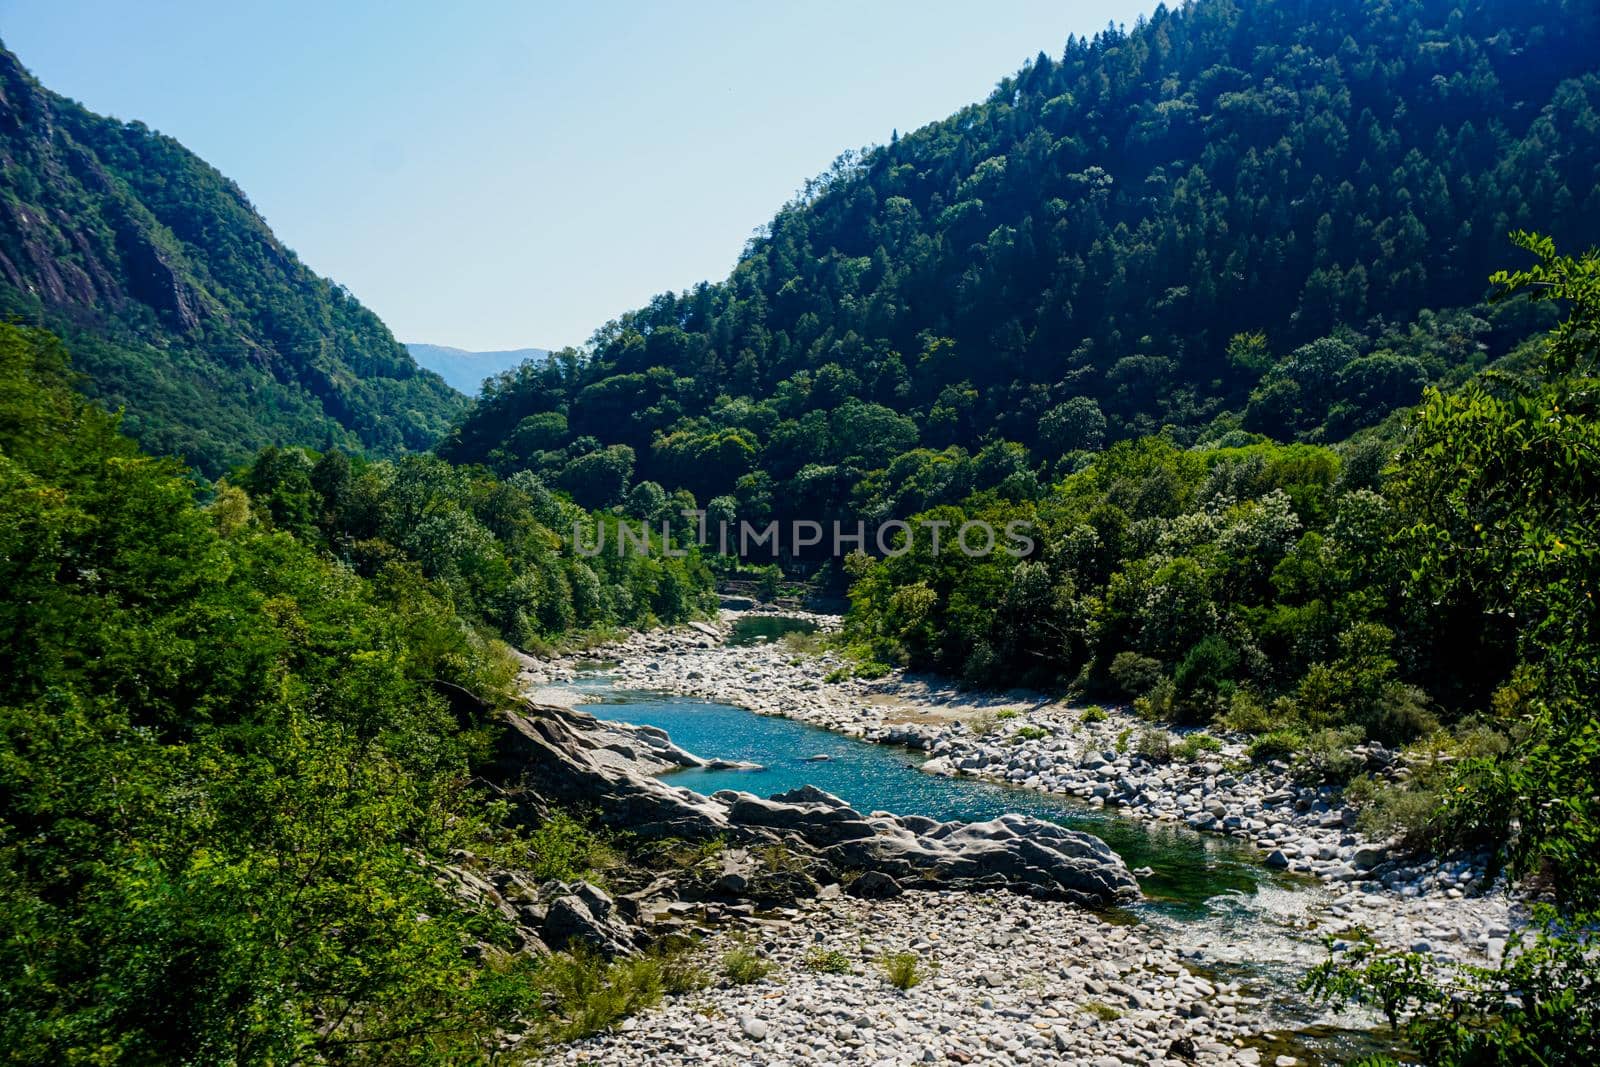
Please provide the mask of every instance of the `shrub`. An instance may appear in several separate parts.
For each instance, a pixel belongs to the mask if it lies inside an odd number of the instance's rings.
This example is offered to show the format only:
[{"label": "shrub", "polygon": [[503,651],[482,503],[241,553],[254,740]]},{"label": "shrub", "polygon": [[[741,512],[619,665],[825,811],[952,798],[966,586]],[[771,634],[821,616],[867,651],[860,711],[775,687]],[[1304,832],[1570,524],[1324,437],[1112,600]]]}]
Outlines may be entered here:
[{"label": "shrub", "polygon": [[1347,782],[1362,769],[1362,760],[1349,751],[1352,746],[1361,742],[1363,736],[1360,727],[1321,728],[1308,735],[1294,761],[1293,773],[1296,778],[1305,782],[1340,784]]},{"label": "shrub", "polygon": [[1173,683],[1175,690],[1173,707],[1184,721],[1199,722],[1210,718],[1228,706],[1234,687],[1233,676],[1239,665],[1239,654],[1231,643],[1219,635],[1210,635],[1194,645],[1174,672]]},{"label": "shrub", "polygon": [[565,812],[555,812],[525,837],[532,858],[526,869],[538,881],[558,880],[569,881],[590,876],[594,871],[616,866],[615,851],[591,829]]},{"label": "shrub", "polygon": [[1080,717],[1080,721],[1085,724],[1091,724],[1105,722],[1109,717],[1107,711],[1099,705],[1091,705],[1083,710]]},{"label": "shrub", "polygon": [[722,975],[738,985],[751,984],[767,977],[773,969],[773,964],[758,954],[754,947],[747,943],[741,943],[722,956]]},{"label": "shrub", "polygon": [[851,973],[852,967],[849,957],[837,950],[814,949],[806,955],[805,964],[807,969],[815,972],[840,975]]},{"label": "shrub", "polygon": [[1112,678],[1125,694],[1131,697],[1138,697],[1148,692],[1165,675],[1161,662],[1151,657],[1125,650],[1114,657],[1109,668]]},{"label": "shrub", "polygon": [[1133,734],[1133,729],[1130,727],[1120,731],[1114,741],[1114,749],[1117,754],[1125,754],[1128,750],[1128,743]]},{"label": "shrub", "polygon": [[914,987],[922,982],[924,976],[921,971],[919,958],[916,953],[907,951],[884,955],[880,962],[886,980],[897,989],[904,991]]},{"label": "shrub", "polygon": [[1031,740],[1040,740],[1051,736],[1051,731],[1043,727],[1034,725],[1027,725],[1020,728],[1011,735],[1012,740],[1019,743]]},{"label": "shrub", "polygon": [[1171,754],[1173,758],[1187,762],[1193,762],[1203,755],[1220,751],[1222,746],[1220,741],[1207,734],[1195,733],[1189,735],[1171,747]]},{"label": "shrub", "polygon": [[1291,729],[1280,729],[1270,731],[1255,738],[1245,750],[1253,762],[1265,762],[1291,759],[1305,743],[1304,735],[1297,730]]},{"label": "shrub", "polygon": [[819,655],[826,649],[829,636],[819,631],[806,632],[792,631],[783,635],[780,640],[787,650],[799,656]]},{"label": "shrub", "polygon": [[1440,820],[1442,799],[1438,792],[1428,786],[1411,783],[1390,784],[1377,782],[1363,775],[1353,780],[1345,790],[1345,801],[1358,809],[1358,826],[1368,836],[1379,839],[1397,836],[1408,846],[1420,849],[1432,849],[1445,843],[1446,834]]},{"label": "shrub", "polygon": [[544,995],[544,1008],[536,1025],[541,1037],[554,1042],[567,1042],[604,1030],[623,1018],[658,1004],[663,995],[689,992],[705,985],[705,973],[695,964],[686,945],[660,948],[642,956],[608,961],[586,950],[552,955],[541,963],[537,978]]},{"label": "shrub", "polygon": [[1134,708],[1141,717],[1151,720],[1173,721],[1178,719],[1177,688],[1171,679],[1161,677],[1147,693],[1134,701]]},{"label": "shrub", "polygon": [[997,731],[999,727],[999,722],[995,714],[988,712],[982,712],[969,721],[968,728],[973,735],[981,737],[989,736]]},{"label": "shrub", "polygon": [[1530,928],[1513,936],[1498,967],[1481,967],[1437,962],[1425,955],[1386,950],[1366,941],[1357,942],[1348,952],[1319,964],[1302,982],[1314,1001],[1340,1008],[1350,1001],[1380,1009],[1395,1032],[1420,1053],[1423,1062],[1443,1065],[1541,1063],[1582,1064],[1600,1062],[1600,984],[1594,980],[1594,933],[1600,914],[1582,913],[1559,917],[1548,905],[1536,905]]},{"label": "shrub", "polygon": [[771,844],[753,848],[751,852],[753,858],[757,860],[764,872],[774,874],[804,870],[808,864],[804,857],[782,842],[775,842]]},{"label": "shrub", "polygon": [[1282,722],[1255,693],[1243,687],[1234,689],[1229,700],[1228,708],[1216,720],[1223,729],[1235,732],[1254,734],[1266,733]]},{"label": "shrub", "polygon": [[1133,745],[1133,754],[1151,762],[1169,762],[1173,757],[1173,748],[1170,736],[1165,730],[1149,729],[1140,732]]},{"label": "shrub", "polygon": [[1089,1001],[1082,1005],[1083,1010],[1100,1020],[1107,1022],[1114,1021],[1121,1018],[1123,1013],[1118,1009],[1099,1001]]},{"label": "shrub", "polygon": [[1003,709],[994,713],[995,720],[1004,721],[1016,718],[1021,714],[1015,709]]}]

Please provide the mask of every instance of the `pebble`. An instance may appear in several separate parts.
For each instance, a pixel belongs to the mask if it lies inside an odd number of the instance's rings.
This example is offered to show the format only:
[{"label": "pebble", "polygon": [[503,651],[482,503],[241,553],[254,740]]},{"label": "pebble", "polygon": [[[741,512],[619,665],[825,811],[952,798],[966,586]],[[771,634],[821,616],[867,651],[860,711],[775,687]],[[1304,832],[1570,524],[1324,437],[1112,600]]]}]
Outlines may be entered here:
[{"label": "pebble", "polygon": [[[1260,848],[1266,866],[1320,879],[1327,891],[1299,890],[1304,949],[1294,960],[1303,969],[1322,957],[1321,937],[1361,927],[1386,944],[1473,963],[1497,961],[1526,911],[1501,881],[1491,884],[1484,857],[1416,857],[1362,835],[1335,790],[1301,785],[1282,761],[1238,769],[1244,761],[1244,739],[1219,736],[1220,749],[1191,762],[1151,762],[1130,751],[1129,739],[1153,728],[1127,709],[1107,708],[1105,722],[1084,723],[1082,713],[1036,693],[971,693],[939,680],[895,673],[879,680],[825,680],[846,663],[835,655],[797,656],[781,643],[730,648],[701,630],[677,629],[634,634],[619,644],[552,661],[528,661],[523,680],[535,699],[569,700],[581,660],[618,659],[610,673],[620,685],[715,700],[797,720],[872,742],[904,745],[926,754],[923,771],[983,778],[1065,796],[1127,817],[1177,825],[1183,833],[1224,834]],[[1079,948],[1057,950],[1056,963],[1072,972],[1079,996],[1086,993],[1128,1014],[1111,1025],[1079,1013],[1047,1035],[1032,1029],[1033,1014],[1010,1019],[1011,1030],[997,1030],[999,1013],[1016,1009],[1016,997],[1039,998],[1016,982],[1012,957],[1039,944],[1040,934],[993,944],[992,932],[1010,927],[973,922],[909,930],[904,944],[940,943],[931,955],[992,953],[896,997],[932,998],[926,1023],[866,1012],[849,1026],[814,1023],[754,1012],[755,1003],[730,1004],[722,1013],[739,1021],[719,1033],[743,1050],[724,1062],[939,1062],[975,1062],[1015,1044],[1020,1058],[1048,1063],[1065,1037],[1077,1062],[1127,1054],[1137,1062],[1160,1061],[1174,1035],[1159,1027],[1143,1031],[1137,1016],[1164,1011],[1173,1023],[1193,1027],[1201,1062],[1259,1063],[1255,1049],[1216,1045],[1216,1037],[1239,1032],[1242,1008],[1264,1029],[1259,1004],[1228,1000],[1232,992],[1177,1003],[1171,986],[1118,997],[1074,961]],[[800,969],[789,981],[841,1004],[882,998],[870,960],[853,976],[817,976]],[[1185,954],[1208,965],[1247,961],[1255,946],[1189,945]],[[1108,963],[1137,947],[1102,933],[1084,940]],[[671,1063],[703,1061],[659,1059],[661,1046],[633,1042],[629,1058]],[[817,906],[848,913],[865,905],[831,893]],[[807,949],[833,941],[835,930],[827,926],[803,934]],[[876,908],[916,910],[921,893],[875,904]],[[1398,766],[1393,754],[1374,748],[1368,758],[1377,766]],[[705,1019],[682,1017],[675,1022],[681,1048],[686,1024],[703,1031]],[[751,1040],[774,1051],[771,1059],[747,1060]],[[1147,1037],[1151,1044],[1111,1047],[1112,1029],[1124,1040]],[[837,627],[836,617],[808,616],[825,629]],[[1056,905],[1051,922],[1081,912]],[[892,1018],[914,1032],[882,1031]],[[736,987],[725,994],[743,998],[751,987]],[[1162,932],[1180,942],[1184,932],[1175,927]],[[982,990],[977,1000],[960,1000],[967,990]],[[963,1006],[947,1013],[947,997]],[[724,628],[739,615],[723,612]],[[972,1011],[985,1019],[975,1030]]]}]

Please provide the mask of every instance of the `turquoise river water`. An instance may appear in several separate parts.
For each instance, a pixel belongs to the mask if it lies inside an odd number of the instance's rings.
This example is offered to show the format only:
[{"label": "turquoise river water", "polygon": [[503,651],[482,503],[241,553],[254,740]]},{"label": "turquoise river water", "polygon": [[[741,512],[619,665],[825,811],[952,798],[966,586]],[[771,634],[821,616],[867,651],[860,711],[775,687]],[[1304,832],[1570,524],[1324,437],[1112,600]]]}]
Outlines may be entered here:
[{"label": "turquoise river water", "polygon": [[[1278,1017],[1293,1026],[1319,1022],[1295,990],[1296,980],[1323,952],[1303,927],[1327,895],[1311,880],[1270,870],[1254,848],[1227,838],[1200,834],[1178,825],[1136,820],[1068,798],[972,779],[928,775],[917,769],[926,755],[913,750],[861,741],[787,719],[698,699],[616,688],[600,663],[573,683],[586,699],[585,709],[598,717],[660,727],[679,745],[700,757],[757,762],[762,770],[683,769],[665,776],[669,782],[706,794],[729,788],[767,796],[809,783],[833,793],[863,812],[878,810],[950,820],[984,820],[1015,811],[1095,834],[1117,851],[1130,869],[1150,868],[1139,880],[1145,898],[1123,913],[1153,926],[1203,968],[1237,979],[1274,1003]],[[729,643],[753,643],[797,628],[793,620],[763,620],[759,632],[742,631]],[[1348,1054],[1353,1033],[1336,1029],[1332,1045]],[[1295,1042],[1302,1057],[1320,1043],[1324,1055],[1333,1050],[1322,1041]]]}]

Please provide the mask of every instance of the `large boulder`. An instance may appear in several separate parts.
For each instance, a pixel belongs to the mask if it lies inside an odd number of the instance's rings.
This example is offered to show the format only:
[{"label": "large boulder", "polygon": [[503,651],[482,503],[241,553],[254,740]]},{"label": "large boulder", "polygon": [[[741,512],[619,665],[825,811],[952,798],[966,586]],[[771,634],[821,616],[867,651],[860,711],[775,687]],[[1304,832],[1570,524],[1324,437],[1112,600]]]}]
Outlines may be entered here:
[{"label": "large boulder", "polygon": [[551,882],[546,888],[548,898],[541,930],[543,943],[557,950],[571,950],[580,946],[609,957],[632,954],[636,951],[633,933],[617,914],[611,897],[593,884],[581,881],[574,883]]},{"label": "large boulder", "polygon": [[[908,888],[1003,889],[1095,907],[1115,905],[1138,898],[1138,885],[1119,857],[1099,838],[1017,813],[980,823],[941,822],[923,817],[859,812],[837,797],[810,785],[766,798],[728,789],[708,797],[656,780],[642,751],[671,766],[700,765],[704,762],[673,746],[663,733],[607,721],[571,709],[530,705],[526,714],[511,714],[500,757],[500,781],[519,782],[549,804],[590,806],[604,821],[642,836],[668,835],[697,840],[719,837],[737,845],[783,845],[807,862],[807,869],[825,881],[841,879],[846,872],[877,872]],[[749,874],[741,869],[720,886],[725,893]],[[784,890],[805,893],[807,886],[795,885]]]}]

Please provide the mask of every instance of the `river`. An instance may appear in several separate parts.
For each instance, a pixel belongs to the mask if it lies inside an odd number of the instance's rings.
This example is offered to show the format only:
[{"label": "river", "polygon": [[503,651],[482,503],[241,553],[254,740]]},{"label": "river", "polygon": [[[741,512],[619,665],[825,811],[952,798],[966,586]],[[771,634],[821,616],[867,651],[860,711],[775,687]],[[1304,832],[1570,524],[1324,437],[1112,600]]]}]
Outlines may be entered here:
[{"label": "river", "polygon": [[[842,798],[859,810],[921,815],[943,820],[986,820],[1008,812],[1020,812],[1100,836],[1137,872],[1145,899],[1110,917],[1115,921],[1140,921],[1185,953],[1197,968],[1241,980],[1272,1006],[1271,1015],[1287,1028],[1317,1028],[1313,1041],[1296,1040],[1298,1053],[1347,1054],[1368,1043],[1337,1023],[1360,1025],[1356,1018],[1337,1020],[1308,1008],[1296,982],[1324,954],[1311,920],[1326,902],[1328,890],[1313,879],[1268,869],[1256,849],[1225,837],[1198,833],[1176,824],[1134,820],[1071,798],[974,779],[925,774],[917,768],[926,755],[915,750],[866,742],[791,720],[700,699],[618,688],[607,675],[608,663],[591,663],[572,684],[597,717],[660,727],[680,746],[702,757],[758,763],[762,770],[686,769],[670,773],[668,781],[704,794],[730,788],[766,796],[810,783]],[[730,644],[770,639],[789,626],[765,621],[760,633],[737,633]]]}]

